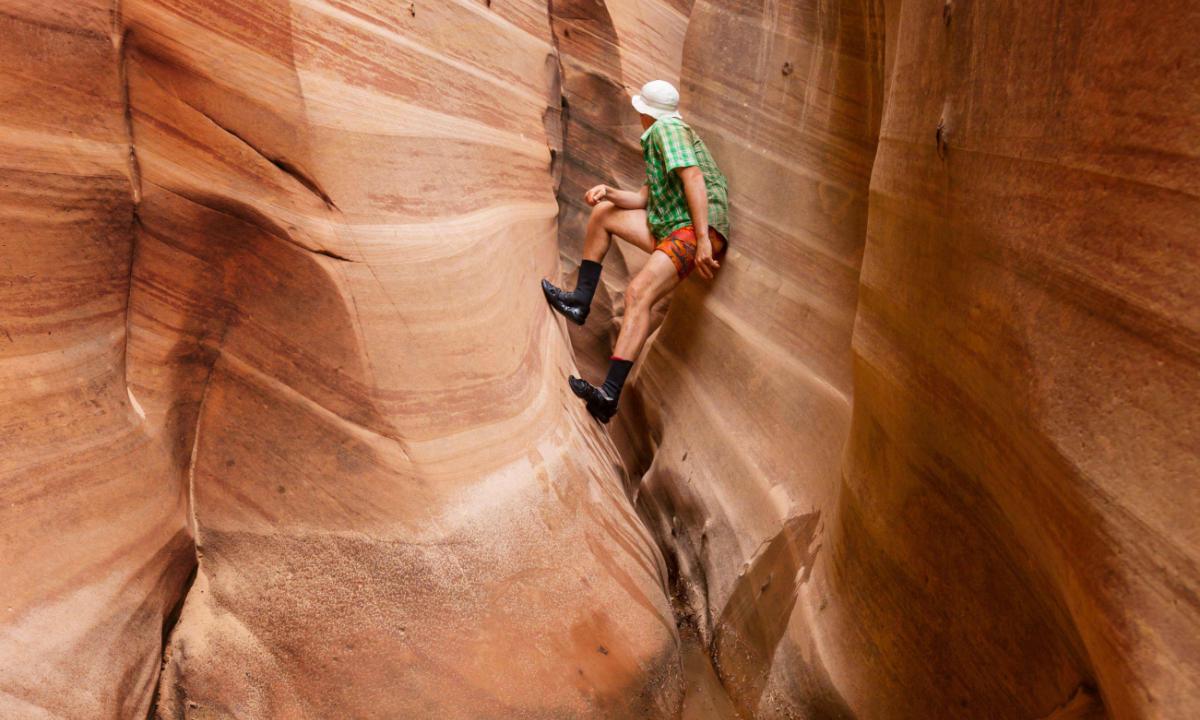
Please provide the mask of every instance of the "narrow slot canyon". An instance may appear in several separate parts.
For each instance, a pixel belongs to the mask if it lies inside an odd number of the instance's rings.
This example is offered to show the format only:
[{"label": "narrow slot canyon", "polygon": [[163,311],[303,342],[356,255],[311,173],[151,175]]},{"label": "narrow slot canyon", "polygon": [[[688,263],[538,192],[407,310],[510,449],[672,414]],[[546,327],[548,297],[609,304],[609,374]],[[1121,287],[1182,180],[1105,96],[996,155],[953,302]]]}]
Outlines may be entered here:
[{"label": "narrow slot canyon", "polygon": [[[1200,162],[1200,11],[1189,3],[831,0],[0,0],[0,408],[0,719],[286,718],[812,720],[839,719],[1188,720],[1200,711]],[[596,183],[634,190],[645,182],[639,120],[629,96],[652,78],[678,85],[684,115],[730,178],[731,246],[714,281],[691,277],[654,310],[652,331],[609,425],[597,424],[567,387],[568,374],[602,379],[625,316],[625,290],[648,256],[614,242],[586,325],[568,324],[545,304],[539,280],[573,283],[590,211],[582,195]]]}]

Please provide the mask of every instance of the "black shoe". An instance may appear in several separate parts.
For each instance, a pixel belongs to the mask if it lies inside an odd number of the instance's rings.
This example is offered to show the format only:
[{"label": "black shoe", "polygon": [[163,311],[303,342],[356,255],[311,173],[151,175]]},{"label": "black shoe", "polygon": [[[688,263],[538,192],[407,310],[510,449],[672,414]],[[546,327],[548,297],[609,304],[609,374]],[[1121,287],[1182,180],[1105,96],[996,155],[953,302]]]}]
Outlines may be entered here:
[{"label": "black shoe", "polygon": [[570,387],[576,396],[586,401],[586,407],[589,413],[601,423],[608,423],[617,411],[618,403],[617,399],[608,397],[602,389],[592,385],[586,381],[571,375],[569,379]]},{"label": "black shoe", "polygon": [[553,308],[573,323],[583,326],[591,308],[577,300],[572,293],[566,292],[558,288],[544,278],[541,282],[543,291],[549,304]]}]

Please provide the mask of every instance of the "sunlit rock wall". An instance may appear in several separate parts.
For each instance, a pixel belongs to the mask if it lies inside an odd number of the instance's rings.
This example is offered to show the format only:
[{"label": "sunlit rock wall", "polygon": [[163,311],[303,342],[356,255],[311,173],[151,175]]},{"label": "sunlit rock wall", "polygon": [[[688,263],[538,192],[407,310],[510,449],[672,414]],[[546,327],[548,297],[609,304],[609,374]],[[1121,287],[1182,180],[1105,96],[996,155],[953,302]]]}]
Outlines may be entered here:
[{"label": "sunlit rock wall", "polygon": [[[186,2],[128,0],[119,6],[50,11],[8,2],[5,82],[13,99],[40,87],[47,98],[4,108],[6,227],[5,387],[4,530],[3,704],[5,717],[144,717],[155,695],[161,717],[672,717],[682,697],[675,626],[666,597],[663,561],[623,494],[618,456],[564,387],[572,359],[565,331],[545,307],[536,281],[558,267],[550,148],[559,77],[544,3]],[[164,655],[161,646],[171,607],[188,591]],[[70,44],[67,63],[51,55],[58,42]]]},{"label": "sunlit rock wall", "polygon": [[1183,718],[1200,709],[1200,624],[1196,478],[1200,469],[1200,321],[1197,87],[1198,14],[1181,3],[1151,14],[1125,4],[796,3],[779,6],[729,0],[694,5],[682,65],[684,110],[730,176],[733,208],[732,251],[716,283],[686,282],[635,376],[622,428],[641,479],[639,505],[667,554],[676,598],[708,637],[717,670],[738,709],[752,717]]},{"label": "sunlit rock wall", "polygon": [[836,716],[842,706],[806,626],[822,599],[805,584],[815,565],[828,560],[829,511],[836,497],[838,468],[849,426],[852,385],[851,339],[867,220],[868,188],[883,98],[883,10],[870,3],[789,3],[778,7],[699,1],[692,10],[683,59],[683,115],[701,134],[731,181],[731,249],[715,283],[692,278],[681,286],[654,343],[636,372],[634,390],[625,396],[624,441],[642,478],[638,504],[663,544],[676,575],[673,591],[709,645],[719,673],[734,704],[746,717]]},{"label": "sunlit rock wall", "polygon": [[[731,706],[745,718],[1189,718],[1200,712],[1199,500],[1200,449],[1199,117],[1200,17],[1189,4],[838,2],[393,2],[354,0],[0,2],[0,578],[0,717],[12,718],[244,717],[675,718],[684,692],[677,622],[706,648],[722,687],[690,709]],[[588,329],[571,332],[545,308],[536,280],[574,272],[585,213],[578,196],[597,181],[635,188],[641,180],[636,121],[626,94],[651,77],[679,78],[686,115],[732,180],[732,249],[715,283],[685,282],[637,370],[610,438],[585,415],[562,381],[576,367],[598,373],[620,320],[621,288],[642,261],[635,250],[614,255]]]},{"label": "sunlit rock wall", "polygon": [[1146,7],[1112,2],[902,4],[872,190],[855,337],[855,404],[827,576],[834,601],[821,645],[840,647],[830,667],[861,716],[936,716],[1182,718],[1200,713],[1200,493],[1200,243],[1199,85],[1200,12],[1185,2]]},{"label": "sunlit rock wall", "polygon": [[[555,215],[545,116],[557,99],[557,74],[544,7],[533,2],[489,8],[479,3],[257,3],[251,12],[231,1],[200,12],[163,3],[126,3],[127,21],[138,53],[129,77],[143,193],[134,293],[134,340],[148,371],[137,379],[156,400],[172,386],[188,389],[172,401],[196,404],[191,463],[201,569],[168,652],[159,711],[186,714],[194,708],[253,716],[653,716],[669,714],[679,697],[674,625],[662,596],[660,560],[625,502],[611,449],[564,392],[569,346],[537,292],[537,279],[555,268]],[[163,365],[180,368],[173,379],[156,372]]]},{"label": "sunlit rock wall", "polygon": [[194,560],[186,525],[186,487],[171,455],[146,424],[128,391],[127,314],[135,206],[130,180],[130,151],[119,50],[120,31],[107,2],[5,3],[0,14],[0,280],[0,718],[130,718],[146,716],[158,673],[164,621],[182,594]]}]

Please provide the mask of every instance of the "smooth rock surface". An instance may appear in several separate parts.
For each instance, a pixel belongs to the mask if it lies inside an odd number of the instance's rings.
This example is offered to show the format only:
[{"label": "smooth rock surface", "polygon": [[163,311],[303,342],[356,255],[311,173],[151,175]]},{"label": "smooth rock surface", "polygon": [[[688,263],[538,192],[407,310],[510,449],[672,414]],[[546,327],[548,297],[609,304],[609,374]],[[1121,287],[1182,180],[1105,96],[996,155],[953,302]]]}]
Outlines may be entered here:
[{"label": "smooth rock surface", "polygon": [[1188,3],[1166,3],[1150,13],[1121,2],[1032,4],[1009,2],[933,7],[901,3],[872,194],[855,336],[855,404],[829,577],[846,601],[829,614],[828,636],[845,642],[832,663],[862,716],[996,713],[1005,717],[1092,716],[1183,719],[1200,713],[1200,493],[1200,243],[1200,176],[1199,11]]},{"label": "smooth rock surface", "polygon": [[[662,562],[625,501],[613,451],[569,397],[562,380],[571,366],[565,337],[537,291],[537,280],[554,267],[554,205],[545,119],[557,78],[543,7],[531,2],[492,11],[476,3],[408,6],[391,3],[258,3],[251,12],[230,1],[201,14],[159,3],[125,4],[138,55],[129,80],[144,192],[134,290],[133,338],[144,360],[146,395],[163,398],[169,386],[200,390],[181,399],[196,403],[192,472],[201,569],[168,651],[159,712],[168,716],[197,712],[264,717],[670,716],[680,697],[676,631],[662,593]],[[178,377],[165,378],[155,371],[178,357]]]},{"label": "smooth rock surface", "polygon": [[[1200,86],[1200,13],[1189,4],[963,2],[679,0],[454,0],[434,3],[373,0],[140,0],[0,3],[0,425],[0,718],[821,718],[1184,719],[1200,714],[1200,280]],[[610,435],[588,417],[563,382],[568,372],[601,373],[621,322],[623,286],[645,255],[619,247],[586,328],[569,327],[545,308],[537,280],[574,274],[590,184],[640,184],[639,128],[627,94],[654,76],[680,81],[684,110],[731,179],[732,248],[715,282],[686,281],[639,362]]]},{"label": "smooth rock surface", "polygon": [[0,212],[0,718],[145,718],[157,680],[165,618],[181,597],[195,559],[186,525],[187,497],[184,476],[146,424],[128,382],[127,315],[135,203],[129,179],[130,152],[118,37],[108,2],[4,3],[0,18]]},{"label": "smooth rock surface", "polygon": [[842,446],[849,431],[852,385],[851,338],[867,219],[868,191],[883,95],[882,12],[842,3],[826,14],[816,3],[789,3],[773,10],[753,3],[715,3],[698,0],[692,11],[683,57],[682,113],[701,134],[731,181],[731,250],[713,284],[694,277],[682,284],[625,400],[622,446],[642,476],[639,505],[676,571],[673,592],[708,643],[726,690],[743,717],[837,717],[846,710],[808,628],[808,612],[821,602],[807,583],[815,567],[828,559],[829,514],[837,495]]},{"label": "smooth rock surface", "polygon": [[[557,262],[548,112],[557,106],[557,68],[544,4],[471,4],[129,1],[52,21],[96,21],[77,35],[91,65],[61,67],[64,83],[88,83],[52,117],[14,115],[4,133],[21,183],[46,190],[16,194],[5,249],[14,280],[14,344],[10,386],[33,385],[27,396],[5,393],[26,455],[6,455],[4,510],[24,520],[5,523],[6,557],[19,557],[6,605],[4,666],[7,717],[144,717],[164,659],[156,713],[162,717],[672,717],[682,700],[678,639],[665,593],[663,560],[623,493],[623,471],[611,445],[570,397],[563,381],[572,366],[566,334],[536,289]],[[48,20],[17,2],[27,14],[8,21],[17,43],[10,79],[33,74]],[[171,608],[185,590],[188,597],[164,655],[159,643]],[[46,470],[65,459],[85,465],[61,480]],[[17,228],[21,213],[44,222],[47,228]],[[71,111],[94,140],[72,136]],[[56,522],[79,537],[47,535]]]},{"label": "smooth rock surface", "polygon": [[710,641],[719,676],[746,717],[994,718],[1184,718],[1200,711],[1200,606],[1197,602],[1200,441],[1198,178],[1197,12],[1179,3],[1154,15],[1117,2],[1098,5],[798,3],[767,7],[751,2],[698,0],[691,15],[682,68],[684,109],[730,177],[733,211],[732,252],[715,284],[690,280],[676,298],[628,393],[622,447],[641,477],[639,507],[664,548],[677,597]]}]

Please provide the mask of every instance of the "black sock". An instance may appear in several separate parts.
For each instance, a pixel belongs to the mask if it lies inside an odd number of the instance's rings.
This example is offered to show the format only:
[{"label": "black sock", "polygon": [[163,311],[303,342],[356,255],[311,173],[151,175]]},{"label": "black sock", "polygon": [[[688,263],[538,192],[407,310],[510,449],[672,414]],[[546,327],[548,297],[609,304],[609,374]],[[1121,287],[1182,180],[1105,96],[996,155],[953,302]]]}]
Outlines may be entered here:
[{"label": "black sock", "polygon": [[630,360],[626,360],[612,355],[610,366],[607,377],[600,389],[608,396],[615,400],[619,398],[622,388],[634,362]]},{"label": "black sock", "polygon": [[590,307],[598,283],[602,268],[601,263],[584,259],[581,264],[578,273],[578,279],[576,287],[572,294],[575,298],[585,306]]}]

